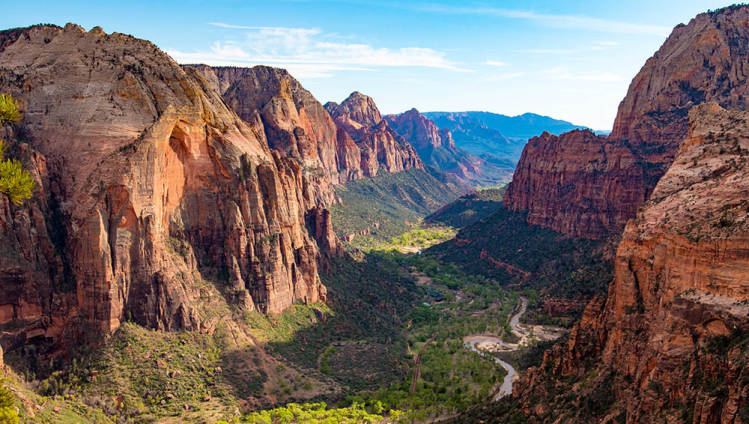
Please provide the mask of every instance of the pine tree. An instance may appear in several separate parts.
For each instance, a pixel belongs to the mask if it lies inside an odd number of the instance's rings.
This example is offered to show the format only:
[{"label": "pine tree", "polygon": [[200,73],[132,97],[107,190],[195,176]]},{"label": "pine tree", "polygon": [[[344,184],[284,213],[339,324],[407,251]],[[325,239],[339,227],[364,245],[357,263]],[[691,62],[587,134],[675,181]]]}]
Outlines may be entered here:
[{"label": "pine tree", "polygon": [[[29,172],[23,168],[22,164],[18,160],[4,158],[7,147],[6,143],[0,139],[0,193],[6,194],[14,204],[20,204],[25,200],[31,197],[35,183]],[[0,125],[18,122],[22,118],[17,101],[7,94],[0,94]]]}]

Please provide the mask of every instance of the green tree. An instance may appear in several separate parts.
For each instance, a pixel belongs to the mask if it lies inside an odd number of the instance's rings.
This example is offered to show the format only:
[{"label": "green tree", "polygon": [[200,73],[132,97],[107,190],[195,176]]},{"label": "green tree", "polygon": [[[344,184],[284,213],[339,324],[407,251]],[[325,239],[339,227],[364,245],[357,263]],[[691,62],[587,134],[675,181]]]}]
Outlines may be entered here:
[{"label": "green tree", "polygon": [[14,404],[14,396],[0,381],[0,424],[17,424],[19,421],[19,416]]},{"label": "green tree", "polygon": [[[31,197],[35,183],[29,172],[23,168],[22,164],[18,160],[4,158],[7,147],[4,141],[0,140],[0,193],[6,194],[14,204],[20,204],[25,200]],[[18,122],[22,118],[17,101],[7,94],[0,94],[0,125]]]},{"label": "green tree", "polygon": [[19,110],[18,102],[14,99],[8,94],[0,94],[0,125],[17,122],[21,119],[22,115]]}]

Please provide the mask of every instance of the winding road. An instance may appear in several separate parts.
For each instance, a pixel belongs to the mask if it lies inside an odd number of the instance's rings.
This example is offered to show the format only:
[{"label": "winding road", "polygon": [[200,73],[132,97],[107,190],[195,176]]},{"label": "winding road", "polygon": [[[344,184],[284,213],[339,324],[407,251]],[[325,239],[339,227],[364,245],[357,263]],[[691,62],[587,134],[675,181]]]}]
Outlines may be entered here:
[{"label": "winding road", "polygon": [[[467,348],[484,356],[493,360],[507,370],[507,373],[501,385],[499,390],[494,397],[495,401],[512,393],[512,388],[513,382],[518,374],[514,367],[510,364],[485,351],[478,349],[477,345],[483,342],[496,343],[509,351],[513,351],[519,348],[518,344],[508,344],[498,337],[479,335],[472,335],[464,338],[464,343]],[[513,333],[522,334],[522,330],[519,326],[519,321],[522,315],[526,312],[527,306],[527,299],[521,297],[521,307],[519,311],[511,317],[510,324]]]}]

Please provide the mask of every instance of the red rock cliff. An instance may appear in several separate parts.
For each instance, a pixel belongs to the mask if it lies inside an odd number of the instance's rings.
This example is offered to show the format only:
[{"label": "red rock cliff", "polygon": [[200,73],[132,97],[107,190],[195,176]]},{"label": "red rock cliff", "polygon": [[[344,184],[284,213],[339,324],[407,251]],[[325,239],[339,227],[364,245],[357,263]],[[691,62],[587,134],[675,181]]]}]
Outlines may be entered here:
[{"label": "red rock cliff", "polygon": [[511,210],[528,211],[528,222],[550,228],[569,236],[599,238],[622,229],[628,219],[634,216],[639,206],[648,196],[671,162],[679,144],[687,134],[687,112],[692,106],[707,101],[714,101],[725,107],[745,109],[749,98],[747,79],[749,66],[749,7],[732,7],[710,13],[700,14],[687,25],[678,25],[661,48],[646,63],[630,85],[628,93],[620,105],[612,134],[605,140],[573,133],[531,140],[524,151],[506,195],[505,203]]},{"label": "red rock cliff", "polygon": [[360,150],[360,158],[361,168],[365,176],[375,176],[380,169],[390,172],[397,172],[413,168],[423,169],[423,164],[414,148],[388,125],[387,121],[383,119],[373,100],[369,97],[355,91],[344,101],[340,105],[332,102],[327,103],[325,107],[341,130],[338,132],[340,145],[348,145],[355,144]]},{"label": "red rock cliff", "polygon": [[[326,299],[318,274],[319,241],[329,252],[338,250],[325,211],[319,205],[323,193],[306,174],[300,162],[268,147],[282,145],[289,139],[270,139],[261,119],[241,120],[223,101],[213,82],[194,69],[184,69],[151,43],[118,33],[106,34],[98,27],[87,32],[71,23],[65,27],[43,26],[0,32],[0,92],[9,92],[21,102],[24,117],[15,130],[4,131],[14,137],[14,155],[21,157],[39,183],[33,199],[18,207],[0,195],[0,325],[14,329],[3,332],[0,340],[7,351],[32,339],[58,341],[64,333],[96,339],[116,329],[125,318],[160,329],[201,329],[205,324],[195,301],[202,295],[194,282],[207,281],[220,285],[232,302],[267,313],[279,312],[297,300],[312,301]],[[300,157],[327,163],[332,160],[318,142],[309,147],[296,144]],[[267,121],[283,123],[281,117],[268,116]],[[251,116],[272,113],[264,108]],[[315,225],[311,235],[304,222]],[[310,128],[308,142],[318,128]]]},{"label": "red rock cliff", "polygon": [[400,135],[404,137],[415,149],[424,163],[440,170],[454,175],[463,180],[476,182],[483,173],[482,166],[486,163],[479,158],[459,149],[455,145],[450,131],[446,129],[440,129],[430,120],[415,109],[412,109],[399,115],[387,115],[385,118],[390,126]]},{"label": "red rock cliff", "polygon": [[212,81],[226,103],[244,120],[253,123],[264,131],[271,147],[289,157],[299,160],[308,178],[316,180],[314,186],[318,191],[321,202],[328,204],[332,201],[330,184],[337,184],[364,177],[358,159],[361,153],[355,143],[339,142],[336,125],[324,107],[285,70],[264,66],[257,66],[250,68],[220,67],[209,67],[205,65],[187,65],[202,72],[207,79]]},{"label": "red rock cliff", "polygon": [[[606,299],[598,299],[589,305],[581,322],[573,329],[568,345],[546,354],[542,368],[530,370],[519,384],[516,394],[534,420],[544,421],[554,412],[561,422],[605,422],[604,416],[625,418],[627,423],[666,422],[711,423],[744,423],[749,414],[749,376],[745,365],[749,358],[749,233],[749,113],[724,110],[713,102],[694,108],[690,113],[689,135],[681,145],[672,164],[640,211],[627,225],[616,255],[615,276]],[[585,419],[575,408],[575,399],[597,398],[591,387],[613,392],[612,402],[604,403],[605,411],[596,419]],[[552,386],[566,380],[571,386],[561,396]],[[565,416],[561,412],[569,408],[571,412]],[[573,383],[584,379],[583,386]]]}]

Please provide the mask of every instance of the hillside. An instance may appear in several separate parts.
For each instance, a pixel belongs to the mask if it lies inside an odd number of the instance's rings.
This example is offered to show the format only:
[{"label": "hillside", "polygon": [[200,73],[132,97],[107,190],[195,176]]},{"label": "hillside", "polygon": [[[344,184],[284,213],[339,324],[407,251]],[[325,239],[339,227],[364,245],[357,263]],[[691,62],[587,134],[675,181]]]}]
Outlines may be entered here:
[{"label": "hillside", "polygon": [[395,115],[387,115],[385,118],[391,127],[415,148],[423,162],[443,172],[451,174],[473,186],[491,186],[508,181],[514,168],[501,165],[478,157],[455,145],[451,132],[445,128],[440,129],[432,121],[421,114],[415,108],[401,114]]},{"label": "hillside", "polygon": [[468,226],[489,216],[500,208],[504,194],[505,188],[495,188],[483,189],[467,194],[444,206],[429,215],[425,218],[425,222],[429,224],[439,224],[459,229]]},{"label": "hillside", "polygon": [[337,188],[336,193],[341,202],[331,208],[333,227],[341,239],[362,247],[370,246],[374,243],[386,241],[409,230],[416,225],[427,215],[444,205],[454,200],[467,191],[467,187],[452,182],[432,169],[411,170],[353,182]]},{"label": "hillside", "polygon": [[747,208],[749,140],[746,136],[749,118],[746,111],[726,111],[713,102],[693,108],[690,114],[689,136],[682,143],[674,161],[636,217],[628,223],[617,252],[614,277],[606,296],[599,296],[588,305],[582,320],[573,330],[568,344],[557,346],[545,355],[543,363],[526,374],[518,384],[517,407],[509,403],[478,410],[460,422],[507,422],[510,416],[526,415],[531,422],[545,422],[552,419],[565,423],[607,422],[605,417],[613,417],[620,422],[653,422],[661,418],[670,422],[743,423],[749,419],[749,382],[746,365],[749,355],[749,274],[749,233]]}]

